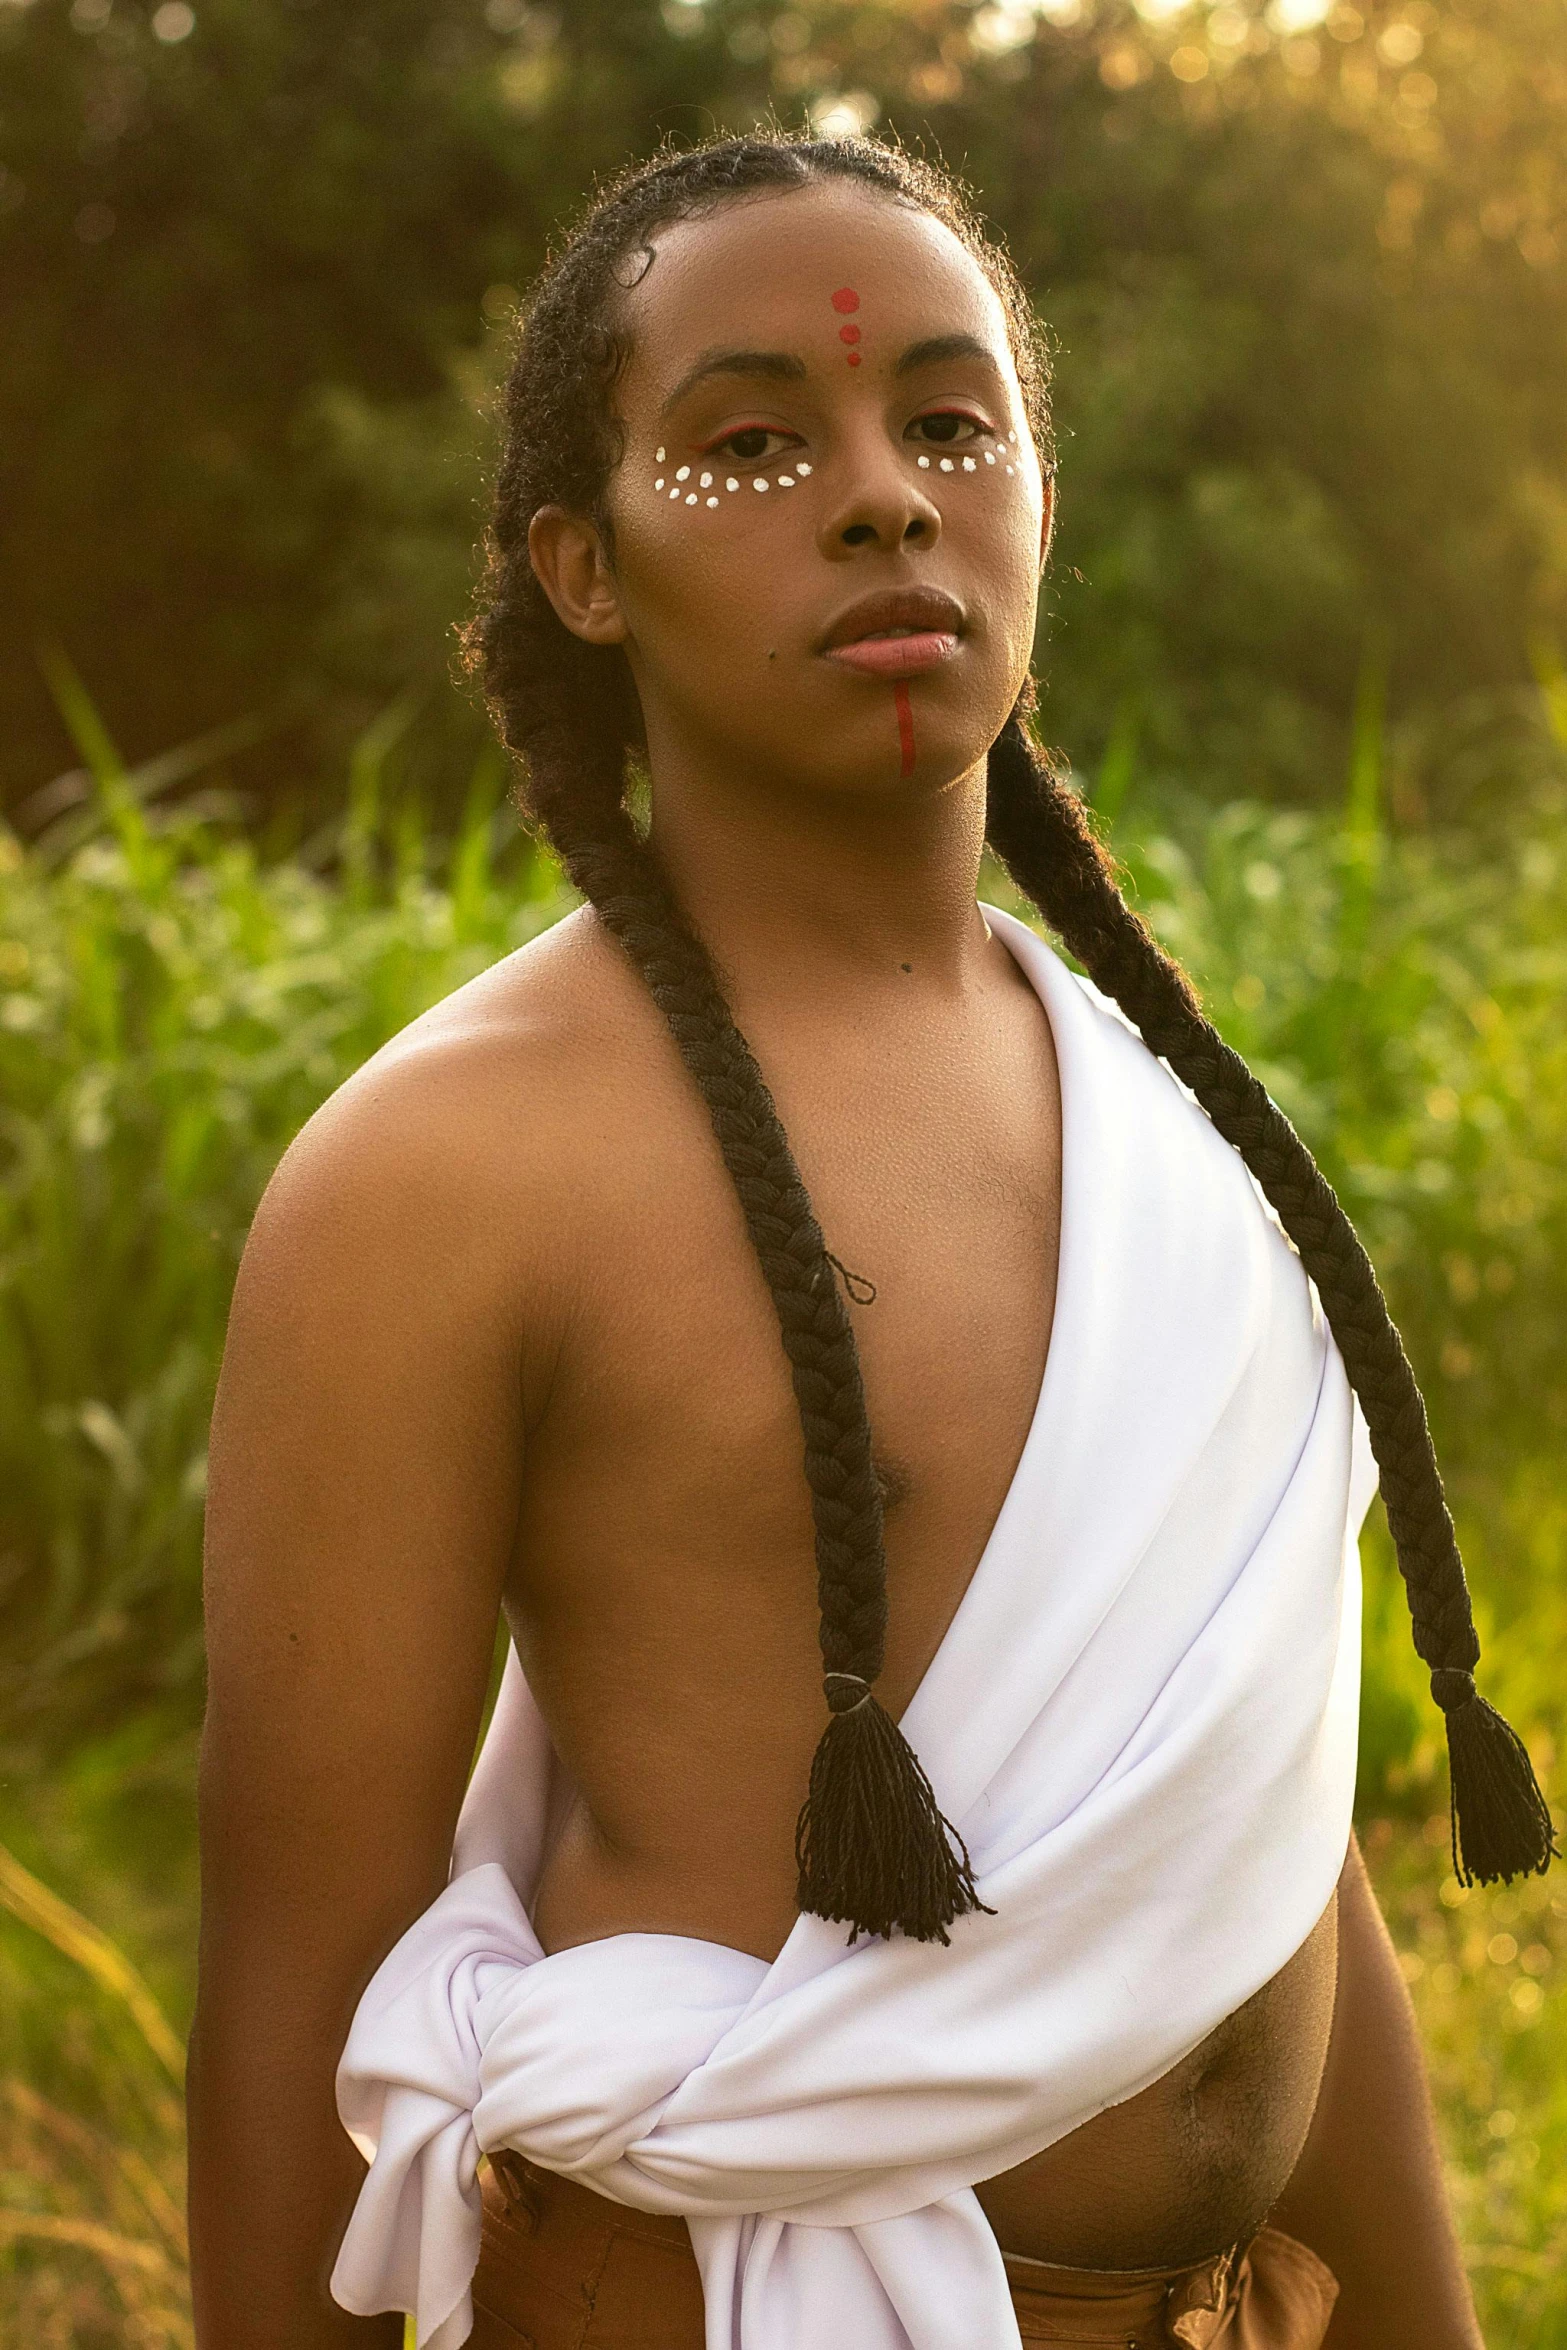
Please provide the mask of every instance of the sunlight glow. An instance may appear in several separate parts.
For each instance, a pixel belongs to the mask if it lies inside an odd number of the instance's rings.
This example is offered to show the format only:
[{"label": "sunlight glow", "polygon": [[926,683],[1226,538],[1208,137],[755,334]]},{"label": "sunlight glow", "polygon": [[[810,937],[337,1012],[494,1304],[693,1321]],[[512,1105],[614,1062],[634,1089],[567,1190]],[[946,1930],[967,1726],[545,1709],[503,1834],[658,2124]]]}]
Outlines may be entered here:
[{"label": "sunlight glow", "polygon": [[1005,4],[994,4],[981,8],[970,21],[969,38],[974,48],[983,54],[1002,56],[1028,43],[1036,31],[1037,12],[1032,6],[1016,4],[1016,0],[1005,0]]},{"label": "sunlight glow", "polygon": [[880,110],[879,100],[869,92],[857,90],[825,96],[809,109],[811,129],[816,137],[830,139],[863,136],[877,120]]},{"label": "sunlight glow", "polygon": [[1310,30],[1322,24],[1330,12],[1331,0],[1270,0],[1267,12],[1268,23],[1283,35],[1294,35]]}]

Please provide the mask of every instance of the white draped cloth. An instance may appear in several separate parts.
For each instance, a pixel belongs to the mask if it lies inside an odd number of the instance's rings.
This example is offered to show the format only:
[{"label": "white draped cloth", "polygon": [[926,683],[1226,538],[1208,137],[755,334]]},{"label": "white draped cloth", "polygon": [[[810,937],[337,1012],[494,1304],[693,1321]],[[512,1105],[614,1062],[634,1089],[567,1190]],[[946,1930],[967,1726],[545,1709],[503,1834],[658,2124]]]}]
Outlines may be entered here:
[{"label": "white draped cloth", "polygon": [[415,2312],[420,2350],[454,2350],[467,2338],[480,2230],[479,2154],[508,2147],[625,2205],[686,2216],[704,2284],[707,2350],[1016,2350],[1019,2338],[1000,2253],[972,2190],[1157,2080],[1285,1965],[1327,1906],[1346,1852],[1355,1769],[1359,1663],[1358,1529],[1375,1484],[1363,1425],[1311,1285],[1240,1161],[1114,1010],[1019,922],[985,909],[1046,1007],[1060,1063],[1064,1202],[1058,1288],[1047,1367],[1022,1457],[977,1569],[902,1725],[969,1849],[987,1914],[959,1920],[947,1946],[847,1938],[845,1928],[802,1915],[774,1963],[698,1939],[632,1932],[545,1956],[527,1910],[563,1797],[560,1771],[514,1654],[464,1808],[449,1886],[389,1954],[362,1997],[337,2075],[340,2116],[370,2164],[331,2282],[347,2310]]}]

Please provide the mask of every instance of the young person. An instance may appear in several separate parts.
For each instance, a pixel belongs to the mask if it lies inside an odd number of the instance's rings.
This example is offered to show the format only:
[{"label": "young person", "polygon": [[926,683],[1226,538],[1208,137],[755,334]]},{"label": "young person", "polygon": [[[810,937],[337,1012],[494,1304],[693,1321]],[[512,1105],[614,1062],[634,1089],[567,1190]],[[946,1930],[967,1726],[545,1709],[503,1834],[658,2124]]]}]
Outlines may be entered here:
[{"label": "young person", "polygon": [[[1022,292],[944,178],[879,144],[749,138],[664,158],[609,191],[545,276],[519,346],[477,661],[541,826],[589,902],[395,1038],[309,1123],[262,1202],[237,1289],[212,1442],[202,1981],[192,2063],[193,2237],[201,2350],[396,2342],[409,2309],[422,2345],[939,2350],[1039,2339],[1287,2350],[1471,2350],[1479,2340],[1446,2207],[1409,2006],[1349,1832],[1358,1667],[1355,1538],[1377,1468],[1453,1759],[1456,1865],[1485,1878],[1547,1865],[1551,1823],[1517,1740],[1473,1692],[1477,1642],[1419,1399],[1365,1258],[1309,1157],[1124,904],[1078,807],[1031,742],[1029,664],[1054,494],[1043,370]],[[1096,985],[975,895],[986,837]],[[463,1801],[500,1607],[516,1644],[484,1753]],[[636,771],[650,782],[648,831],[627,812]]]}]

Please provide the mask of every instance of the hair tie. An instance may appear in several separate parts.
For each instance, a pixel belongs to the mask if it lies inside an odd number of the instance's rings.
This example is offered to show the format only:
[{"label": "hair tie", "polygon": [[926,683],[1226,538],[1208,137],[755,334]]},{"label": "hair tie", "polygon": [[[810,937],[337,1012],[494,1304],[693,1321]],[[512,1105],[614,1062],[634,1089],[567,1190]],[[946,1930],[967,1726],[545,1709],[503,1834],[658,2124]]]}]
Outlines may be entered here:
[{"label": "hair tie", "polygon": [[[829,1671],[824,1676],[823,1685],[827,1703],[833,1715],[842,1716],[855,1711],[871,1699],[871,1685],[864,1677],[850,1672]],[[834,1682],[850,1684],[861,1693],[854,1697],[847,1690],[836,1696],[831,1686]]]},{"label": "hair tie", "polygon": [[1430,1682],[1432,1698],[1445,1715],[1450,1715],[1470,1702],[1476,1694],[1476,1685],[1473,1673],[1466,1669],[1450,1667],[1437,1667],[1431,1671]]}]

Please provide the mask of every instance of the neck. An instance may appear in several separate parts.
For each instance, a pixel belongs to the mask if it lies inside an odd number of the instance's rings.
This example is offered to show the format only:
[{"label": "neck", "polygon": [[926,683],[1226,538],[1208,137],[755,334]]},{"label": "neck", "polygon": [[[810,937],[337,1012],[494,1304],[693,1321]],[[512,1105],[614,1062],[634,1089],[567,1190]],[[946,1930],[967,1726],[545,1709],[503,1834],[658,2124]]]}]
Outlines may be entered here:
[{"label": "neck", "polygon": [[983,762],[938,790],[857,794],[812,792],[696,775],[679,762],[658,762],[653,779],[653,840],[675,892],[719,965],[743,983],[754,971],[808,992],[834,989],[849,975],[862,980],[910,968],[928,985],[959,988],[974,974],[989,938],[975,902],[985,825],[986,769]]}]

